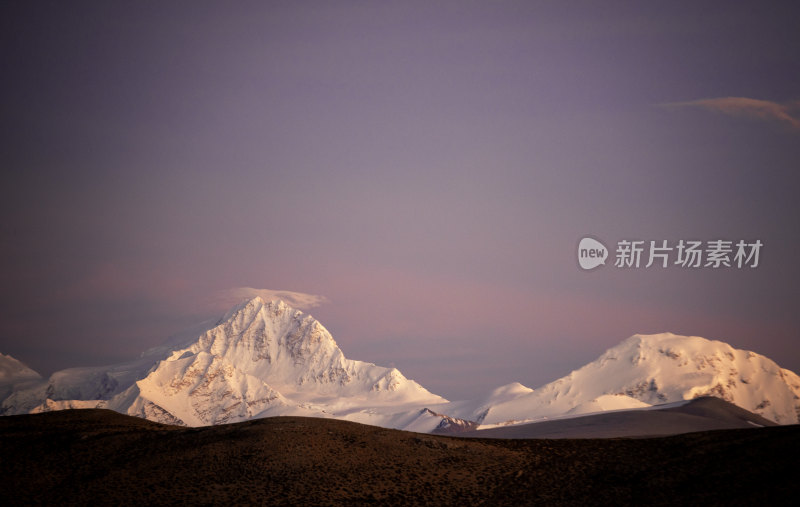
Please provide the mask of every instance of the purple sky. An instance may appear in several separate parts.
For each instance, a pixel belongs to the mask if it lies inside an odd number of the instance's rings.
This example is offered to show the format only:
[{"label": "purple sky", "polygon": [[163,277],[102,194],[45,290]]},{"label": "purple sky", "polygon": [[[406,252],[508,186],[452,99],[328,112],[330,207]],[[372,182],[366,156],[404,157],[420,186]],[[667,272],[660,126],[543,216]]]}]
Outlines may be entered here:
[{"label": "purple sky", "polygon": [[[348,357],[393,366],[434,392],[453,399],[470,397],[514,380],[535,388],[580,366],[632,334],[668,331],[717,339],[767,355],[783,366],[800,372],[798,191],[800,186],[800,35],[797,3],[695,2],[234,2],[189,2],[5,2],[0,9],[1,102],[0,137],[0,352],[13,355],[45,375],[63,367],[111,363],[130,358],[198,320],[221,314],[235,288],[279,289],[324,296],[328,301],[309,310],[329,329]],[[758,269],[617,269],[611,264],[588,273],[577,268],[576,242],[588,233],[613,246],[619,239],[761,240],[764,244]]]}]

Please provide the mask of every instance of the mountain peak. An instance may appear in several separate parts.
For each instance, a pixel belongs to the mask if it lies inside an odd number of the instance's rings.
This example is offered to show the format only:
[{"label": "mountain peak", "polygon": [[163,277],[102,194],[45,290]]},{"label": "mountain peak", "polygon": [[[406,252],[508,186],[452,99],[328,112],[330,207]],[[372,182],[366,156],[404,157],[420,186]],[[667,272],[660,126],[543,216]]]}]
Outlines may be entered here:
[{"label": "mountain peak", "polygon": [[771,359],[747,350],[739,350],[724,342],[695,336],[683,336],[670,333],[659,333],[650,335],[636,334],[609,349],[595,361],[572,373],[567,377],[550,385],[551,390],[561,392],[564,386],[572,386],[569,396],[576,397],[580,392],[589,400],[606,395],[625,396],[651,404],[688,400],[703,396],[714,396],[733,403],[782,424],[797,422],[800,411],[800,379],[792,372],[782,369]]},{"label": "mountain peak", "polygon": [[231,319],[238,314],[256,314],[264,308],[272,311],[277,314],[284,312],[290,312],[300,311],[293,308],[280,299],[268,300],[259,295],[246,299],[235,305],[218,321],[218,324]]},{"label": "mountain peak", "polygon": [[135,402],[126,401],[121,407],[131,414],[164,421],[176,420],[191,425],[215,424],[271,415],[302,415],[327,417],[344,406],[352,413],[348,417],[371,417],[369,411],[360,416],[355,409],[363,404],[393,407],[421,403],[440,403],[446,400],[432,394],[394,368],[385,368],[369,363],[347,359],[328,331],[313,317],[293,308],[281,300],[268,301],[258,295],[235,306],[212,328],[204,332],[192,343],[172,350],[145,378],[136,382]]},{"label": "mountain peak", "polygon": [[[313,317],[291,307],[281,300],[273,300],[267,301],[260,296],[256,296],[234,307],[218,322],[216,327],[206,331],[190,349],[194,353],[203,351],[218,355],[225,355],[234,349],[239,356],[229,358],[238,365],[242,363],[254,367],[279,361],[287,351],[296,367],[302,362],[307,367],[306,360],[341,355],[341,352],[329,332]],[[180,352],[175,351],[173,357]]]},{"label": "mountain peak", "polygon": [[[712,340],[697,336],[687,336],[677,335],[673,333],[666,332],[655,334],[635,334],[606,351],[601,357],[607,359],[618,359],[623,357],[630,359],[632,363],[637,364],[643,361],[650,360],[661,355],[674,359],[681,357],[694,357],[700,355],[714,356],[720,359],[733,360],[737,349],[722,341]],[[738,351],[750,354],[755,354],[748,351]]]}]

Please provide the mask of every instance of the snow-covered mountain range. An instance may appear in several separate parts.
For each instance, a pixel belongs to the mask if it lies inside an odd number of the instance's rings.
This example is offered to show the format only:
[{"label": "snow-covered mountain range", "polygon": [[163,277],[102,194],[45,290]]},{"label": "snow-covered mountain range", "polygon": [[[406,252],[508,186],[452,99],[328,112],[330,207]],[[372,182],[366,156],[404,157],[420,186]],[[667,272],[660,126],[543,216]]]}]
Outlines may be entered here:
[{"label": "snow-covered mountain range", "polygon": [[496,389],[486,398],[476,403],[454,403],[450,415],[479,422],[482,428],[500,425],[527,422],[613,410],[644,408],[707,396],[718,397],[780,424],[792,424],[800,421],[800,377],[791,371],[780,367],[770,359],[753,352],[735,349],[726,343],[693,336],[688,337],[665,333],[652,335],[634,335],[602,354],[599,358],[562,378],[534,390],[515,383]]},{"label": "snow-covered mountain range", "polygon": [[800,416],[800,377],[763,356],[733,348],[723,342],[668,334],[632,336],[582,368],[536,390],[515,383],[495,389],[488,396],[469,401],[451,402],[430,392],[397,370],[346,358],[328,331],[316,319],[279,301],[266,301],[257,297],[238,305],[216,323],[207,323],[170,339],[165,345],[145,352],[140,358],[117,366],[63,369],[44,379],[11,356],[0,355],[0,414],[9,415],[72,408],[102,407],[160,422],[198,426],[227,423],[278,415],[296,415],[338,418],[375,425],[423,432],[493,427],[611,410],[640,408],[714,395],[781,424],[797,423]]}]

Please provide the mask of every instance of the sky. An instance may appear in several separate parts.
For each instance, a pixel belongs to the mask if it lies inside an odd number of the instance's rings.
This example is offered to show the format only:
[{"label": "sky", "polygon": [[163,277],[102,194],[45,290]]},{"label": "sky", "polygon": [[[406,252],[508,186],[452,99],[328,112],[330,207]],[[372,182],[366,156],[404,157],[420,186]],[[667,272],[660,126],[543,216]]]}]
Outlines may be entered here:
[{"label": "sky", "polygon": [[[65,367],[111,364],[131,358],[199,321],[220,316],[242,296],[278,293],[322,321],[349,358],[395,367],[433,392],[451,399],[471,398],[515,380],[534,388],[567,374],[633,334],[667,332],[717,339],[764,355],[800,373],[798,189],[800,185],[800,11],[794,2],[544,2],[540,1],[270,2],[4,2],[0,9],[0,352],[16,357],[45,376]],[[616,267],[617,243],[635,240],[676,246],[680,240],[761,242],[758,267],[683,267],[670,258],[668,267]],[[577,242],[590,235],[610,250],[606,264],[587,272],[578,266]]]}]

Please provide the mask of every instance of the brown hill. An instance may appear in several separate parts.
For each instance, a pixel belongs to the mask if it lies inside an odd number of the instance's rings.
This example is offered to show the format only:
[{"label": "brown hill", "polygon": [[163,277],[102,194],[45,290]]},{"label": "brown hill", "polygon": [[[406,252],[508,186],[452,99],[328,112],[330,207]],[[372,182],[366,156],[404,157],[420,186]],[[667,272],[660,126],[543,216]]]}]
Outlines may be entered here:
[{"label": "brown hill", "polygon": [[343,505],[374,503],[385,505],[421,505],[642,504],[724,504],[789,503],[796,488],[794,477],[800,442],[800,426],[789,426],[714,431],[661,438],[639,439],[529,440],[469,439],[409,433],[329,419],[281,417],[213,427],[187,428],[165,426],[103,410],[78,410],[0,418],[0,504],[9,505],[39,503],[55,505],[94,504],[178,504]]}]

